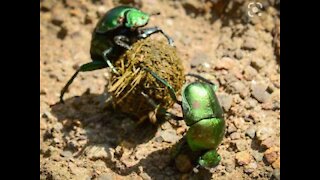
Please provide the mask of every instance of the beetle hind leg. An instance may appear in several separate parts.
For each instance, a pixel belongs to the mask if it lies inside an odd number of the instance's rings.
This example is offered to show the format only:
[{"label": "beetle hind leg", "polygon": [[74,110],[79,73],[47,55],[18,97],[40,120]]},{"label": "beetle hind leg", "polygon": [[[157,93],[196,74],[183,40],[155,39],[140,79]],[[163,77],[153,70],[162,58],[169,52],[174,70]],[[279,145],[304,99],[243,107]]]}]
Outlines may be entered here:
[{"label": "beetle hind leg", "polygon": [[111,68],[112,72],[118,75],[120,75],[120,74],[116,69],[111,62],[108,57],[108,55],[112,50],[112,48],[108,48],[110,49],[106,49],[105,52],[104,50],[102,54],[105,61],[110,68]]},{"label": "beetle hind leg", "polygon": [[221,156],[218,154],[216,150],[211,150],[206,152],[199,158],[198,162],[201,166],[206,167],[214,167],[218,165],[221,160]]},{"label": "beetle hind leg", "polygon": [[68,89],[68,88],[72,83],[80,71],[81,72],[92,71],[104,68],[106,67],[106,64],[104,62],[98,61],[93,61],[82,65],[73,75],[68,81],[61,91],[60,96],[60,102],[63,103],[64,103],[63,97],[65,93]]}]

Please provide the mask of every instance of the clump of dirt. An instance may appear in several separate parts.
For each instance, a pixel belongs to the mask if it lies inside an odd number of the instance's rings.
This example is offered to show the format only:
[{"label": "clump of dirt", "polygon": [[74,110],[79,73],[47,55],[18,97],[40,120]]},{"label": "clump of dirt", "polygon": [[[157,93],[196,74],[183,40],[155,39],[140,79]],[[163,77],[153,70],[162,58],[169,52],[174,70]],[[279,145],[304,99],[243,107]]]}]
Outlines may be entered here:
[{"label": "clump of dirt", "polygon": [[[159,105],[165,109],[171,108],[175,101],[170,97],[170,93],[167,87],[158,80],[153,77],[150,73],[143,68],[147,68],[156,74],[161,78],[168,82],[177,93],[178,95],[184,82],[185,82],[184,73],[182,62],[178,56],[174,47],[169,45],[167,42],[163,41],[152,40],[150,37],[139,41],[133,44],[132,48],[120,57],[115,64],[115,66],[120,74],[112,76],[111,81],[112,81],[108,90],[113,96],[113,101],[115,104],[116,108],[125,113],[132,115],[136,118],[140,119],[144,119],[148,117],[148,113],[155,111],[154,105]],[[149,100],[152,100],[154,104],[150,104]]]}]

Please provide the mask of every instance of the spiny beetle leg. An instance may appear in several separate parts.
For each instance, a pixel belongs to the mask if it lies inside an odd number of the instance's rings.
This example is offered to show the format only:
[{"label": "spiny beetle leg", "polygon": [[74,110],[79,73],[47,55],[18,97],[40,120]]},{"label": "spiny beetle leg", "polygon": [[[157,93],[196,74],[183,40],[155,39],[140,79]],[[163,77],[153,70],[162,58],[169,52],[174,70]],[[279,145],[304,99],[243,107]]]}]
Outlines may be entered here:
[{"label": "spiny beetle leg", "polygon": [[62,90],[61,91],[60,98],[60,102],[63,103],[64,103],[63,98],[64,95],[70,85],[76,77],[80,71],[81,72],[92,71],[100,69],[107,67],[106,66],[105,62],[97,61],[93,61],[82,65],[73,75],[69,80]]},{"label": "spiny beetle leg", "polygon": [[178,100],[175,94],[175,92],[173,88],[168,82],[161,78],[154,72],[148,68],[144,66],[143,65],[143,69],[150,73],[152,76],[158,80],[163,84],[169,89],[169,93],[172,99],[180,105],[182,104],[182,102]]},{"label": "spiny beetle leg", "polygon": [[138,38],[146,38],[155,33],[161,32],[159,33],[161,33],[165,36],[168,41],[168,42],[171,46],[175,46],[172,44],[174,43],[173,39],[164,32],[163,31],[163,30],[156,26],[155,27],[147,28],[139,30],[140,35],[139,33]]},{"label": "spiny beetle leg", "polygon": [[115,68],[111,62],[108,58],[107,56],[112,50],[112,48],[108,48],[110,49],[106,49],[103,53],[103,57],[108,66],[112,69],[113,73],[114,73],[118,75],[120,75],[120,74]]},{"label": "spiny beetle leg", "polygon": [[114,38],[114,42],[118,45],[128,50],[131,49],[130,45],[128,44],[130,41],[128,37],[121,35],[116,36]]}]

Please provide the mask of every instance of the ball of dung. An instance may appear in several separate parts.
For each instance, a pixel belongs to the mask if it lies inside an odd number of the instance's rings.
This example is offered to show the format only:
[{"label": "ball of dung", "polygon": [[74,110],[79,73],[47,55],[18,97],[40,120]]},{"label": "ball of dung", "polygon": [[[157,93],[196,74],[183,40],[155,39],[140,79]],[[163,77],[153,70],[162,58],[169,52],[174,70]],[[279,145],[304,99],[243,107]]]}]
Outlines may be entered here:
[{"label": "ball of dung", "polygon": [[[171,108],[174,103],[173,99],[170,96],[168,88],[158,80],[153,77],[149,72],[144,69],[144,67],[148,68],[170,84],[176,92],[178,96],[181,88],[185,82],[183,65],[181,60],[177,55],[176,49],[168,44],[166,41],[159,41],[148,38],[146,39],[140,40],[133,44],[131,49],[127,50],[114,64],[115,67],[120,75],[114,74],[111,78],[111,82],[107,90],[112,94],[114,104],[116,109],[133,116],[138,119],[147,118],[150,112],[155,112],[156,108],[149,103],[152,101],[156,104],[166,109]],[[147,95],[150,98],[146,98],[143,94]]]}]

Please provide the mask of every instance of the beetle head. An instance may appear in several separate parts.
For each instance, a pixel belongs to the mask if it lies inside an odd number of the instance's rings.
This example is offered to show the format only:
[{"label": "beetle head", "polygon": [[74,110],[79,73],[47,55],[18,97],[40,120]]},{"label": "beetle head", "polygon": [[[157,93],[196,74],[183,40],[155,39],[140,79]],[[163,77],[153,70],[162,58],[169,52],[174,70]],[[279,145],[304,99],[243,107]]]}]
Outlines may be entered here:
[{"label": "beetle head", "polygon": [[128,28],[135,29],[139,27],[143,27],[143,26],[147,25],[150,16],[147,14],[141,11],[136,9],[132,9],[126,13],[126,17],[125,26]]}]

